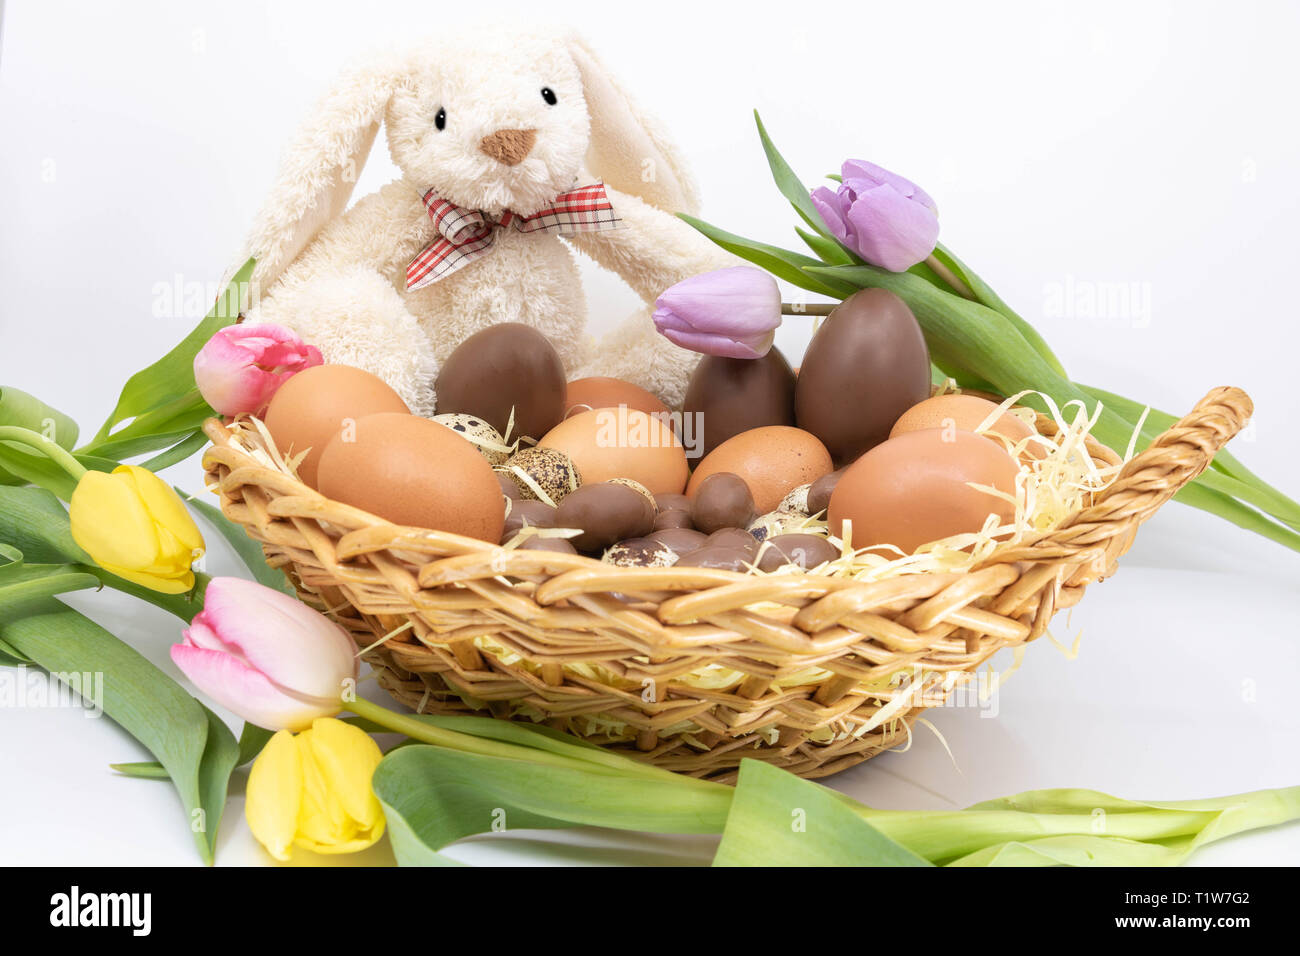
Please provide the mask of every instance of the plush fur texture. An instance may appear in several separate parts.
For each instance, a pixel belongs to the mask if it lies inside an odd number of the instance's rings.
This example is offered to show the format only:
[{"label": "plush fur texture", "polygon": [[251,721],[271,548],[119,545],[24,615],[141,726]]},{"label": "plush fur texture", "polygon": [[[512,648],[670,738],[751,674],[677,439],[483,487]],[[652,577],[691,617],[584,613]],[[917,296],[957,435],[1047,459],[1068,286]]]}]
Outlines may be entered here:
[{"label": "plush fur texture", "polygon": [[[571,375],[600,374],[625,378],[676,404],[699,355],[677,348],[655,332],[647,311],[641,311],[597,346],[586,333],[586,307],[573,250],[618,273],[649,306],[663,289],[688,276],[735,262],[671,213],[697,210],[696,190],[668,136],[631,101],[581,41],[571,36],[506,33],[498,29],[425,43],[407,52],[384,54],[343,73],[293,140],[271,194],[252,230],[246,252],[259,260],[253,281],[258,298],[247,320],[282,322],[322,349],[327,361],[364,367],[389,381],[417,414],[433,414],[433,383],[439,363],[471,333],[498,322],[518,321],[537,328],[553,342]],[[491,253],[425,288],[408,294],[404,285],[406,263],[438,235],[420,199],[429,187],[458,205],[499,215],[506,209],[529,216],[568,188],[601,180],[626,228],[571,237],[500,230]],[[346,209],[354,183],[382,124],[401,178]],[[502,131],[537,131],[525,156],[519,136],[497,136],[490,144],[510,144],[502,156],[487,155],[482,142]],[[435,128],[438,110],[445,111],[445,129]],[[541,95],[544,86],[555,92],[553,106]]]}]

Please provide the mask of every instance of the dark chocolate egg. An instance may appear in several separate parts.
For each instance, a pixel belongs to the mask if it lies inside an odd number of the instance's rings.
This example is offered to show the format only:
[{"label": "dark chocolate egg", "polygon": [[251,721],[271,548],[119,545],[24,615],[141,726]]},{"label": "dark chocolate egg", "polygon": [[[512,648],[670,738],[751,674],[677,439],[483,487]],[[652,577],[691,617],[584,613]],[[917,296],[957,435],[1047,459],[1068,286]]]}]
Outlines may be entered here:
[{"label": "dark chocolate egg", "polygon": [[708,537],[701,532],[686,528],[674,528],[653,531],[647,538],[662,543],[679,555],[685,554],[703,547]]},{"label": "dark chocolate egg", "polygon": [[723,528],[744,528],[755,516],[754,498],[747,483],[737,475],[727,472],[717,472],[705,478],[696,491],[692,502],[691,517],[693,524],[698,530],[710,534]]},{"label": "dark chocolate egg", "polygon": [[[460,344],[445,361],[436,379],[437,414],[466,413],[483,419],[511,443],[521,436],[540,438],[562,420],[565,408],[566,385],[564,368],[558,354],[547,338],[535,329],[519,323],[501,323],[479,331]],[[513,409],[513,427],[506,433]]]},{"label": "dark chocolate egg", "polygon": [[810,485],[807,496],[807,514],[812,515],[823,514],[828,510],[831,494],[844,472],[844,469],[839,469],[821,477]]},{"label": "dark chocolate egg", "polygon": [[760,554],[758,564],[760,570],[770,572],[780,567],[792,564],[805,569],[817,567],[825,562],[839,557],[841,552],[823,536],[804,533],[789,533],[775,536],[769,539]]},{"label": "dark chocolate egg", "polygon": [[595,551],[603,549],[620,540],[648,535],[653,529],[655,515],[647,497],[627,485],[613,482],[601,482],[582,486],[565,497],[559,504],[554,517],[554,527],[582,530],[582,534],[571,540],[579,551]]},{"label": "dark chocolate egg", "polygon": [[703,442],[701,447],[685,441],[695,462],[730,438],[744,431],[768,425],[795,425],[796,378],[787,361],[775,347],[759,359],[741,359],[707,355],[699,362],[690,380],[683,406],[684,438]]},{"label": "dark chocolate egg", "polygon": [[864,452],[886,440],[895,421],[911,407],[929,396],[931,376],[929,353],[920,327],[908,306],[897,295],[875,287],[856,292],[834,309],[813,338],[801,365],[795,392],[795,407],[798,426],[820,438],[838,466],[849,464]]}]

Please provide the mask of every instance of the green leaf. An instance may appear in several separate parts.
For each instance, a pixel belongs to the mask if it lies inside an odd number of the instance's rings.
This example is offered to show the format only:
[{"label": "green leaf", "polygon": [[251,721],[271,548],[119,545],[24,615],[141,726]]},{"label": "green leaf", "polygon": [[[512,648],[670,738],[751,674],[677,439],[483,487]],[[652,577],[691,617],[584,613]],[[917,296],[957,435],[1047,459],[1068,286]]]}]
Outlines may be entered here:
[{"label": "green leaf", "polygon": [[778,188],[791,204],[805,223],[826,239],[837,243],[836,239],[829,231],[812,202],[809,191],[782,156],[769,137],[756,109],[754,115],[761,142],[772,174]]},{"label": "green leaf", "polygon": [[31,449],[9,441],[0,440],[0,469],[4,474],[4,479],[0,481],[0,486],[30,484],[49,489],[66,500],[70,498],[77,483],[65,469],[47,457]]},{"label": "green leaf", "polygon": [[837,298],[843,298],[857,289],[852,284],[829,277],[810,275],[806,267],[822,265],[819,260],[794,252],[741,237],[686,214],[678,213],[679,217],[721,247],[798,287]]},{"label": "green leaf", "polygon": [[671,777],[660,780],[607,772],[529,763],[523,760],[484,756],[423,745],[410,745],[392,750],[378,766],[371,784],[385,809],[394,852],[401,865],[456,865],[438,852],[458,839],[495,830],[592,826],[674,833],[715,833],[721,828],[731,796],[727,787],[701,788]]},{"label": "green leaf", "polygon": [[158,779],[170,779],[166,770],[161,764],[156,762],[138,762],[109,764],[110,768],[123,775],[137,778]]},{"label": "green leaf", "polygon": [[[213,805],[214,784],[226,750],[222,741],[216,741],[216,757],[205,756],[211,731],[208,712],[179,685],[133,649],[76,611],[51,598],[24,605],[21,614],[0,622],[0,639],[55,676],[89,672],[103,675],[103,701],[99,701],[105,713],[153,753],[171,777],[184,805],[199,854],[207,862],[211,862],[221,807]],[[194,827],[202,814],[211,825],[201,830]]]},{"label": "green leaf", "polygon": [[738,781],[714,866],[928,866],[930,862],[886,836],[855,811],[853,803],[835,792],[759,760],[742,760]]},{"label": "green leaf", "polygon": [[[13,387],[0,386],[0,425],[9,425],[30,429],[53,441],[62,448],[69,450],[75,445],[79,428],[73,419],[29,394]],[[0,484],[19,484],[29,480],[0,467]]]},{"label": "green leaf", "polygon": [[805,243],[823,262],[833,265],[846,265],[861,261],[849,253],[838,243],[820,236],[808,232],[796,226],[795,231]]},{"label": "green leaf", "polygon": [[172,445],[187,438],[209,418],[215,414],[194,386],[165,404],[138,416],[127,425],[105,437],[97,436],[95,440],[78,450],[78,454],[92,454],[113,459],[122,460]]},{"label": "green leaf", "polygon": [[67,510],[54,494],[42,488],[22,488],[0,487],[0,542],[8,544],[22,552],[26,561],[43,564],[88,563],[92,560],[72,538]]},{"label": "green leaf", "polygon": [[256,758],[273,735],[272,731],[257,726],[250,723],[244,723],[238,743],[237,766],[243,766]]},{"label": "green leaf", "polygon": [[200,428],[190,432],[187,437],[163,452],[141,463],[142,467],[156,472],[186,460],[205,447],[209,440],[206,434]]},{"label": "green leaf", "polygon": [[298,596],[282,572],[267,566],[261,544],[247,535],[243,528],[226,518],[219,508],[190,494],[177,486],[172,487],[192,509],[197,512],[203,521],[225,538],[239,556],[257,582],[293,597]]},{"label": "green leaf", "polygon": [[124,387],[114,409],[96,436],[96,441],[105,438],[116,424],[162,406],[194,388],[193,363],[196,354],[215,332],[235,322],[242,306],[242,296],[256,264],[251,258],[235,274],[210,311],[179,344],[163,357],[145,369],[131,376]]}]

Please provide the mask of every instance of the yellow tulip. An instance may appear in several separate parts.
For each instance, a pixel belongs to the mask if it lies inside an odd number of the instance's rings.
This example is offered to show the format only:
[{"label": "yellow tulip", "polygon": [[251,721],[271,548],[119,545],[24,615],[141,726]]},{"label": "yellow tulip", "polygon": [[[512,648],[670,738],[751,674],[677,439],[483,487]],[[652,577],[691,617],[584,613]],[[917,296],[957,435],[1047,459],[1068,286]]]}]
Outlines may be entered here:
[{"label": "yellow tulip", "polygon": [[195,579],[190,565],[203,553],[204,539],[178,495],[149,469],[123,464],[110,474],[88,470],[75,487],[69,507],[72,537],[99,566],[129,581],[162,593],[183,593],[193,588]]},{"label": "yellow tulip", "polygon": [[360,729],[334,718],[317,718],[309,729],[296,734],[281,730],[272,736],[251,769],[246,788],[245,814],[252,833],[275,859],[288,861],[292,845],[321,854],[355,853],[372,845],[383,836],[385,822],[381,806],[371,787],[371,778],[383,754],[372,738]]}]

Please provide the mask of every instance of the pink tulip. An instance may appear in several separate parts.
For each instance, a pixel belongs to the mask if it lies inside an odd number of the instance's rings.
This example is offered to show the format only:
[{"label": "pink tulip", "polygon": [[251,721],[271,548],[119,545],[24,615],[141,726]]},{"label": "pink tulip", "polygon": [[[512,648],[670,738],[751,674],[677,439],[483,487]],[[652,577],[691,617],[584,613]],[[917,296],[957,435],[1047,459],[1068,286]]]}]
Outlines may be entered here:
[{"label": "pink tulip", "polygon": [[291,330],[275,324],[229,326],[215,333],[197,354],[193,366],[196,383],[202,396],[215,411],[226,416],[256,412],[264,408],[280,385],[297,372],[323,363],[322,355],[316,347],[306,344]]},{"label": "pink tulip", "polygon": [[782,322],[780,291],[774,279],[762,270],[748,266],[735,266],[693,276],[676,283],[658,297],[652,318],[658,331],[679,347],[710,355],[747,359],[762,358],[772,346],[776,330]]},{"label": "pink tulip", "polygon": [[310,726],[313,720],[339,713],[345,685],[357,677],[357,661],[353,642],[344,629],[299,601],[255,582],[229,577],[216,577],[207,585],[203,609],[183,633],[183,642],[171,647],[171,659],[203,693],[253,724],[271,730],[300,731]]}]

